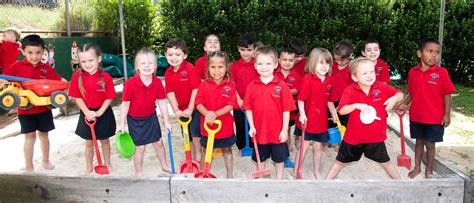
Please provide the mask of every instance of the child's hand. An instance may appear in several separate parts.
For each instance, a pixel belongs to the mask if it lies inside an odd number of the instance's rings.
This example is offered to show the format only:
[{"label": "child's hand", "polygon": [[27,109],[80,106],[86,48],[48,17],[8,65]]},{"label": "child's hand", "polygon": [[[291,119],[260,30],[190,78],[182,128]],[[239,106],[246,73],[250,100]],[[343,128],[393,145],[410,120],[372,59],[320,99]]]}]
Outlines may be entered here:
[{"label": "child's hand", "polygon": [[288,131],[286,130],[282,130],[279,135],[279,139],[280,143],[285,143],[287,141],[288,137]]},{"label": "child's hand", "polygon": [[169,121],[165,121],[167,122],[164,122],[165,127],[170,133],[172,129],[172,126],[170,122]]},{"label": "child's hand", "polygon": [[256,129],[254,128],[250,128],[248,134],[249,132],[249,136],[252,137],[256,134]]},{"label": "child's hand", "polygon": [[339,120],[337,116],[335,115],[331,115],[332,118],[331,118],[333,122],[333,123],[337,123]]},{"label": "child's hand", "polygon": [[120,123],[117,127],[117,131],[122,131],[123,133],[124,129],[124,124]]},{"label": "child's hand", "polygon": [[103,115],[103,111],[102,113],[98,111],[94,111],[96,117],[101,117]]},{"label": "child's hand", "polygon": [[370,108],[367,104],[361,103],[356,103],[352,105],[354,106],[353,107],[356,109],[360,110],[361,112],[361,113],[365,114],[370,111],[369,108]]},{"label": "child's hand", "polygon": [[393,96],[391,97],[384,102],[384,106],[385,104],[386,106],[385,110],[388,111],[392,109],[395,105],[397,102],[397,97]]},{"label": "child's hand", "polygon": [[237,101],[239,108],[242,108],[244,100],[243,102],[243,100],[238,98]]},{"label": "child's hand", "polygon": [[182,113],[182,116],[188,118],[190,118],[192,116],[193,110],[188,108],[189,109],[185,109]]},{"label": "child's hand", "polygon": [[217,114],[213,111],[208,111],[206,116],[205,117],[205,122],[209,124],[208,125],[212,126],[213,125],[213,121],[217,118]]},{"label": "child's hand", "polygon": [[443,118],[441,125],[445,126],[443,127],[448,127],[450,124],[450,115],[444,115]]},{"label": "child's hand", "polygon": [[300,113],[299,120],[302,125],[306,124],[307,120],[307,119],[306,115],[301,114]]},{"label": "child's hand", "polygon": [[85,112],[84,114],[87,120],[89,121],[93,121],[96,116],[96,115],[95,111],[87,111],[89,112]]},{"label": "child's hand", "polygon": [[184,113],[180,110],[178,110],[174,112],[176,118],[184,117],[183,114]]}]

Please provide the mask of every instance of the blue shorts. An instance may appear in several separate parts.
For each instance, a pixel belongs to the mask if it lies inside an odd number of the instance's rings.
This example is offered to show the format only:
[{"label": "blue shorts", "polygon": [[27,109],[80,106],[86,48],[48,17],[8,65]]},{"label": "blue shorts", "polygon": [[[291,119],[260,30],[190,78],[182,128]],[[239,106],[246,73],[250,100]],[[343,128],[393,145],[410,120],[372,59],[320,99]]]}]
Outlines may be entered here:
[{"label": "blue shorts", "polygon": [[[303,138],[307,141],[312,141],[324,143],[327,143],[329,139],[329,135],[327,131],[326,132],[320,133],[311,133],[305,132],[305,137]],[[297,136],[301,136],[302,132],[302,130],[296,127],[295,126],[294,135]]]},{"label": "blue shorts", "polygon": [[410,132],[411,138],[416,139],[420,139],[433,143],[438,142],[442,142],[443,140],[444,130],[444,126],[439,124],[427,124],[414,122],[410,121]]},{"label": "blue shorts", "polygon": [[[214,144],[213,148],[220,148],[231,147],[234,143],[235,145],[236,140],[236,136],[235,135],[231,135],[233,136],[227,138],[217,139],[214,140]],[[200,142],[202,147],[205,148],[207,147],[208,136],[202,136]]]},{"label": "blue shorts", "polygon": [[[287,143],[274,144],[270,143],[268,144],[257,144],[258,146],[259,153],[261,162],[263,162],[269,158],[271,157],[271,158],[275,163],[279,163],[283,162],[289,158],[289,151]],[[252,156],[252,160],[256,161],[256,153],[254,152]]]},{"label": "blue shorts", "polygon": [[36,132],[37,130],[41,132],[48,132],[54,129],[55,129],[55,125],[54,125],[52,112],[53,111],[49,110],[44,112],[35,114],[30,114],[18,115],[18,118],[20,123],[21,129],[21,133],[24,134],[32,132]]},{"label": "blue shorts", "polygon": [[344,141],[342,141],[340,145],[336,160],[343,163],[347,163],[357,161],[361,159],[362,153],[366,157],[376,162],[381,163],[385,163],[390,161],[386,147],[384,142],[356,144],[356,145],[349,144]]}]

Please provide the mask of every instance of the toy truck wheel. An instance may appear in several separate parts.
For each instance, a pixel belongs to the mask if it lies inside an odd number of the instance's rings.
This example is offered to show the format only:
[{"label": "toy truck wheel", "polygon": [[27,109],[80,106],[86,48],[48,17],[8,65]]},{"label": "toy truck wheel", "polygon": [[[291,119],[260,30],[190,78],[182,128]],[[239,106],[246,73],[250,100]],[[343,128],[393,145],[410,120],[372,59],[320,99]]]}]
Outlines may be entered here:
[{"label": "toy truck wheel", "polygon": [[28,102],[26,106],[20,106],[20,109],[25,110],[31,109],[33,107],[32,103]]},{"label": "toy truck wheel", "polygon": [[68,97],[66,93],[67,92],[61,91],[56,91],[52,93],[50,98],[52,106],[57,107],[55,108],[60,108],[66,105],[67,101],[68,101]]},{"label": "toy truck wheel", "polygon": [[4,93],[1,97],[1,101],[0,106],[1,107],[6,110],[11,110],[17,108],[19,105],[21,100],[20,99],[19,95],[15,94],[16,93],[6,92],[8,93]]}]

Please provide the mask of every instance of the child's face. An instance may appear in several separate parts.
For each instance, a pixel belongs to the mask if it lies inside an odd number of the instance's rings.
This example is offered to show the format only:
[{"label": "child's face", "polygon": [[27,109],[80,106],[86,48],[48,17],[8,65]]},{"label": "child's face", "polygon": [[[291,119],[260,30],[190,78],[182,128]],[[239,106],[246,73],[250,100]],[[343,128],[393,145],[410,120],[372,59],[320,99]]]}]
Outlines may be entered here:
[{"label": "child's face", "polygon": [[208,55],[211,51],[212,52],[220,51],[220,43],[219,39],[215,36],[214,35],[210,35],[206,40],[205,42],[204,49],[207,53]]},{"label": "child's face", "polygon": [[379,58],[381,50],[380,49],[378,43],[368,43],[365,47],[363,52],[362,53],[363,56],[370,59],[370,60],[375,61]]},{"label": "child's face", "polygon": [[255,67],[260,76],[265,78],[273,75],[273,71],[277,66],[276,58],[275,60],[271,55],[259,54],[255,59]]},{"label": "child's face", "polygon": [[174,47],[170,48],[168,48],[165,54],[168,63],[172,66],[177,69],[187,57],[187,54],[184,53],[182,49]]},{"label": "child's face", "polygon": [[14,33],[10,32],[3,32],[2,36],[3,38],[3,40],[11,42],[16,42],[16,37]]},{"label": "child's face", "polygon": [[330,66],[330,64],[328,63],[321,57],[316,65],[314,72],[315,73],[320,77],[324,76],[328,73]]},{"label": "child's face", "polygon": [[154,75],[155,72],[157,68],[157,62],[154,54],[148,53],[146,54],[140,54],[136,56],[135,67],[141,76],[149,76]]},{"label": "child's face", "polygon": [[376,74],[375,76],[375,71],[374,69],[375,65],[374,63],[370,61],[365,61],[367,62],[360,63],[358,67],[357,66],[356,74],[351,76],[354,81],[359,83],[360,86],[370,86],[375,82]]},{"label": "child's face", "polygon": [[334,60],[338,65],[339,68],[342,68],[348,65],[350,61],[350,58],[342,58],[342,57],[338,55],[334,55]]},{"label": "child's face", "polygon": [[247,46],[249,47],[238,47],[238,50],[242,59],[247,62],[251,61],[255,52],[255,47],[252,45]]},{"label": "child's face", "polygon": [[290,53],[292,54],[286,52],[282,52],[280,55],[279,60],[279,64],[281,65],[282,69],[287,70],[291,70],[293,67],[295,63],[296,58],[294,53]]},{"label": "child's face", "polygon": [[94,50],[93,49],[89,49],[88,51],[83,52],[79,52],[78,55],[79,62],[82,69],[90,74],[92,74],[96,73],[99,67],[99,63],[101,62],[102,58],[101,56],[97,56]]},{"label": "child's face", "polygon": [[439,59],[440,49],[440,45],[439,45],[435,43],[427,43],[423,49],[424,50],[418,50],[417,53],[418,56],[421,60],[422,65],[428,66],[432,66],[438,63]]},{"label": "child's face", "polygon": [[208,67],[209,69],[209,76],[215,81],[219,83],[222,81],[226,74],[227,69],[227,65],[224,58],[220,57],[212,57],[209,61]]},{"label": "child's face", "polygon": [[41,62],[44,50],[42,47],[38,46],[26,46],[25,49],[22,49],[22,52],[28,62],[32,64],[34,66]]},{"label": "child's face", "polygon": [[299,55],[295,55],[295,63],[297,63],[304,59],[305,55],[303,54]]}]

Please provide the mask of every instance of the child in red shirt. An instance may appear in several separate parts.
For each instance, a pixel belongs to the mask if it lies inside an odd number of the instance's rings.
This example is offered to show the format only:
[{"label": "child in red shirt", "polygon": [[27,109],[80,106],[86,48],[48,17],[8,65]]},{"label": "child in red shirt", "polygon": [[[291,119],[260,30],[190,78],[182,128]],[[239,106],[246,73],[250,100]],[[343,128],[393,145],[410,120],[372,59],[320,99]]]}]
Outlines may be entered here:
[{"label": "child in red shirt", "polygon": [[176,118],[182,118],[180,117],[188,118],[192,117],[192,120],[189,125],[189,135],[192,142],[191,151],[192,156],[197,160],[201,160],[200,153],[202,149],[200,142],[201,133],[200,130],[200,115],[198,111],[194,109],[195,105],[195,99],[199,85],[201,80],[197,74],[196,70],[192,64],[185,60],[187,57],[187,48],[186,43],[183,39],[173,38],[166,43],[165,50],[165,55],[170,66],[165,73],[164,77],[166,86],[165,87],[166,93]]},{"label": "child in red shirt", "polygon": [[[222,121],[222,128],[215,136],[214,148],[222,148],[224,154],[224,158],[227,174],[226,178],[233,178],[233,160],[231,147],[235,143],[236,139],[234,132],[233,118],[230,112],[233,109],[238,107],[237,103],[235,83],[230,79],[229,64],[229,57],[223,52],[218,51],[216,52],[212,52],[208,55],[207,72],[207,79],[199,87],[195,103],[196,103],[196,107],[201,114],[201,129],[202,135],[201,144],[205,149],[207,145],[207,131],[204,130],[204,123],[211,125],[216,118]],[[204,162],[204,154],[202,154],[201,167],[202,169]]]},{"label": "child in red shirt", "polygon": [[[244,35],[239,38],[238,49],[241,57],[239,60],[232,63],[230,69],[232,80],[236,83],[238,108],[234,109],[233,113],[236,130],[236,137],[237,135],[236,145],[239,150],[243,149],[245,146],[246,133],[245,128],[245,119],[244,114],[241,110],[245,96],[247,87],[252,81],[258,78],[258,74],[254,66],[254,55],[256,47],[256,41],[254,37],[246,35]],[[250,146],[253,146],[252,142],[250,140]]]},{"label": "child in red shirt", "polygon": [[411,101],[409,118],[410,120],[410,130],[411,138],[416,139],[415,154],[415,168],[407,175],[411,178],[416,177],[421,171],[421,162],[424,152],[424,148],[426,145],[426,161],[425,177],[430,178],[433,173],[433,163],[436,151],[435,146],[436,142],[443,142],[444,129],[450,125],[451,93],[456,91],[454,86],[451,81],[448,73],[446,69],[438,65],[440,54],[440,44],[436,39],[430,38],[426,38],[421,40],[417,51],[417,55],[420,59],[420,63],[416,66],[410,69],[408,76],[408,88],[409,96],[403,104],[409,104]]},{"label": "child in red shirt", "polygon": [[195,62],[195,66],[197,73],[197,74],[201,79],[202,80],[206,80],[206,68],[207,68],[206,64],[208,59],[208,55],[212,52],[220,51],[220,42],[218,36],[214,34],[210,34],[205,37],[204,46],[203,48],[205,52],[205,55],[201,57]]},{"label": "child in red shirt", "polygon": [[162,81],[155,76],[157,65],[156,56],[153,51],[145,48],[138,52],[135,59],[135,66],[137,74],[125,83],[122,96],[120,123],[118,128],[119,132],[124,130],[125,122],[127,122],[130,134],[136,146],[136,150],[134,156],[135,176],[139,177],[142,176],[142,170],[143,160],[146,144],[152,143],[154,149],[158,159],[164,172],[171,172],[170,166],[166,160],[166,153],[163,144],[161,130],[156,111],[156,101],[158,101],[158,105],[164,121],[164,127],[171,133],[171,124],[169,120],[167,107],[165,99],[166,96]]},{"label": "child in red shirt", "polygon": [[375,66],[376,80],[379,81],[383,82],[387,84],[390,84],[390,73],[389,68],[387,63],[379,58],[381,51],[380,46],[378,41],[373,39],[368,39],[364,44],[362,52],[362,55],[370,59],[376,64]]},{"label": "child in red shirt", "polygon": [[[302,80],[297,100],[299,112],[299,118],[296,124],[295,131],[296,136],[302,136],[302,125],[306,125],[306,131],[303,139],[313,142],[314,178],[319,179],[323,178],[320,174],[320,165],[322,153],[322,149],[325,143],[329,140],[328,129],[328,119],[327,111],[329,110],[334,123],[336,120],[336,114],[334,104],[335,97],[331,90],[333,84],[333,80],[330,76],[331,72],[332,57],[330,52],[328,50],[321,48],[315,48],[310,53],[308,62],[305,68],[307,73]],[[305,142],[303,154],[306,154],[309,144],[309,142]],[[298,160],[301,148],[301,146],[296,154],[296,160]],[[295,173],[298,166],[296,165],[294,172]]]},{"label": "child in red shirt", "polygon": [[[371,60],[364,57],[355,58],[349,65],[352,79],[357,82],[345,88],[338,107],[339,113],[343,115],[349,114],[349,121],[346,133],[340,146],[336,160],[330,169],[327,175],[326,179],[334,179],[342,168],[348,163],[358,161],[363,154],[368,158],[381,164],[391,179],[399,179],[400,177],[390,161],[385,145],[387,124],[387,111],[393,108],[395,104],[403,99],[403,93],[396,89],[384,83],[375,80],[374,64]],[[373,107],[379,120],[375,120],[371,123],[366,124],[361,121],[360,114],[368,114]]]},{"label": "child in red shirt", "polygon": [[[263,162],[270,157],[275,162],[276,172],[276,179],[283,179],[284,161],[288,159],[289,155],[289,151],[286,142],[288,138],[288,129],[290,112],[296,109],[295,103],[293,99],[289,88],[284,82],[273,75],[273,71],[277,66],[278,55],[275,49],[269,46],[262,46],[255,51],[255,67],[261,77],[255,80],[248,85],[247,90],[242,108],[246,110],[246,114],[249,125],[249,136],[256,136],[260,158]],[[256,162],[256,152],[251,158]]]},{"label": "child in red shirt", "polygon": [[[55,129],[52,112],[51,109],[45,106],[34,106],[29,109],[18,108],[17,110],[21,128],[21,133],[25,135],[24,151],[25,165],[26,165],[25,170],[32,173],[34,170],[33,160],[34,146],[37,136],[40,141],[42,156],[42,165],[44,169],[49,170],[54,169],[54,165],[49,161],[49,143],[48,132]],[[21,40],[22,48],[22,52],[25,57],[23,61],[15,61],[3,74],[34,79],[46,79],[61,80],[61,78],[51,66],[41,63],[41,58],[45,49],[44,42],[39,35],[29,35]],[[0,85],[5,81],[0,78]]]},{"label": "child in red shirt", "polygon": [[[288,47],[280,52],[278,61],[279,63],[277,68],[274,73],[274,75],[284,82],[290,89],[294,99],[296,99],[296,95],[297,95],[300,82],[301,79],[298,73],[294,70],[294,66],[296,59],[296,55],[293,49]],[[295,125],[295,121],[297,110],[295,110],[290,112],[290,119],[288,129],[289,136],[291,131],[291,126]],[[294,168],[294,163],[290,158],[285,160],[284,164],[285,168]],[[287,142],[290,154],[291,158],[292,147],[291,146],[291,138],[289,138]],[[295,146],[297,150],[299,148],[298,141],[295,136]]]},{"label": "child in red shirt", "polygon": [[21,48],[19,43],[18,42],[20,39],[21,33],[17,30],[13,28],[8,28],[4,30],[3,31],[3,37],[1,42],[0,40],[0,73],[4,72],[10,65],[14,63],[20,54]]},{"label": "child in red shirt", "polygon": [[305,67],[307,62],[306,55],[305,55],[307,50],[305,46],[304,40],[296,39],[291,41],[290,41],[288,45],[293,51],[296,55],[296,57],[294,67],[295,72],[297,72],[301,79],[302,78],[303,78],[305,74]]},{"label": "child in red shirt", "polygon": [[86,169],[85,174],[87,175],[93,172],[93,145],[91,131],[89,127],[85,122],[84,117],[89,121],[97,120],[94,128],[97,133],[97,138],[101,143],[105,164],[109,169],[113,169],[110,160],[110,145],[109,138],[115,134],[116,128],[116,123],[114,114],[110,105],[116,95],[114,88],[112,77],[108,73],[101,70],[99,65],[102,59],[102,53],[99,47],[94,44],[87,43],[78,48],[78,56],[81,69],[75,72],[72,77],[68,95],[73,98],[75,98],[75,102],[81,110],[75,133],[86,140],[85,156],[86,164]]}]

